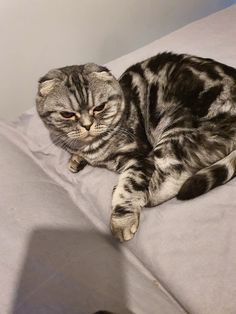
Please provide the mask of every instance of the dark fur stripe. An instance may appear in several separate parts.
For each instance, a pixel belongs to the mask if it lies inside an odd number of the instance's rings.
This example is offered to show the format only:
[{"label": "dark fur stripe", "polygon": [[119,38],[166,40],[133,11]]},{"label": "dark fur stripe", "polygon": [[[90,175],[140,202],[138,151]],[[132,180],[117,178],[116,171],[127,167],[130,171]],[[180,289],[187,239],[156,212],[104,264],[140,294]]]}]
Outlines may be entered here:
[{"label": "dark fur stripe", "polygon": [[133,213],[132,211],[122,206],[118,206],[114,208],[114,213],[117,215],[122,216],[128,214]]},{"label": "dark fur stripe", "polygon": [[138,183],[132,178],[127,179],[129,180],[130,186],[134,189],[132,190],[140,191],[144,191],[145,189],[146,187],[147,189],[147,184],[145,182],[141,183]]},{"label": "dark fur stripe", "polygon": [[203,93],[202,94],[199,100],[198,108],[199,106],[198,114],[200,117],[205,116],[208,112],[210,106],[216,99],[219,96],[223,89],[223,87],[222,85],[218,85],[212,87]]},{"label": "dark fur stripe", "polygon": [[128,70],[136,73],[140,75],[141,76],[143,76],[143,70],[140,63],[138,63],[134,65],[129,68]]},{"label": "dark fur stripe", "polygon": [[152,128],[156,127],[159,122],[161,118],[160,114],[158,114],[157,107],[157,101],[158,85],[156,84],[151,84],[150,88],[149,89],[149,100],[148,98],[149,104],[149,108],[148,106],[149,114],[149,121]]},{"label": "dark fur stripe", "polygon": [[208,191],[208,179],[206,175],[200,174],[196,174],[188,179],[183,185],[180,190],[177,196],[177,199],[182,200],[188,200],[196,197],[201,195]]},{"label": "dark fur stripe", "polygon": [[209,171],[205,174],[197,174],[191,177],[184,183],[179,192],[177,196],[178,199],[182,200],[186,200],[194,198],[201,195],[201,194],[205,193],[211,189],[223,184],[227,179],[228,175],[228,170],[225,165],[214,165],[211,167],[209,167]]},{"label": "dark fur stripe", "polygon": [[211,172],[212,180],[212,184],[211,188],[217,187],[218,186],[222,184],[226,181],[228,174],[228,172],[227,168],[223,165],[218,165],[214,167],[212,167]]}]

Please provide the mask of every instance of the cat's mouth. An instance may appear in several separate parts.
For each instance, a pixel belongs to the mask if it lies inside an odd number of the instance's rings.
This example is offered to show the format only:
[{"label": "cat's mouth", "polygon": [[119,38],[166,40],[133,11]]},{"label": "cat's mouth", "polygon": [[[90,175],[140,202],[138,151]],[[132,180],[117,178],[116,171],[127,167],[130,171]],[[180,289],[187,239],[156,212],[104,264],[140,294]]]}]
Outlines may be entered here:
[{"label": "cat's mouth", "polygon": [[95,137],[95,136],[88,133],[88,135],[86,135],[83,139],[83,140],[88,141],[90,141],[94,139]]},{"label": "cat's mouth", "polygon": [[71,139],[78,140],[84,142],[90,142],[98,138],[99,138],[105,134],[104,130],[100,130],[102,129],[98,130],[83,130],[83,132],[73,131],[70,132],[66,135]]},{"label": "cat's mouth", "polygon": [[83,136],[77,136],[77,138],[76,139],[80,141],[85,143],[89,143],[95,140],[98,136],[98,134],[91,134],[90,132],[86,132],[88,133],[81,135]]},{"label": "cat's mouth", "polygon": [[94,137],[89,131],[85,131],[81,133],[82,132],[75,131],[73,131],[67,134],[69,138],[73,139],[84,140],[88,140],[94,138]]}]

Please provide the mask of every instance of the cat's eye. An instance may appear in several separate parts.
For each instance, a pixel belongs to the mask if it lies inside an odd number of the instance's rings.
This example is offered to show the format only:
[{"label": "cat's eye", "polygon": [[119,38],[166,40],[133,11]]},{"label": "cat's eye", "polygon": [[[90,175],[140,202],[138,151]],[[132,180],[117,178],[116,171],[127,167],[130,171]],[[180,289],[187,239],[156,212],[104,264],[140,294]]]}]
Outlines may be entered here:
[{"label": "cat's eye", "polygon": [[72,112],[63,111],[61,112],[60,113],[63,118],[64,118],[68,119],[73,117],[76,115]]},{"label": "cat's eye", "polygon": [[93,110],[98,112],[103,110],[105,108],[106,102],[105,102],[101,104],[100,105],[95,107]]}]

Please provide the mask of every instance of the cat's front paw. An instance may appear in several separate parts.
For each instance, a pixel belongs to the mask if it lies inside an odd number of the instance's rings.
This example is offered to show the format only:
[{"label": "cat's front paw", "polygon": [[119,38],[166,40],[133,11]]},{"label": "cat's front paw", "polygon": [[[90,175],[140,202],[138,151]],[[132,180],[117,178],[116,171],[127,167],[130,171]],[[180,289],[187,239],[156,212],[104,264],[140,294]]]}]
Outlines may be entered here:
[{"label": "cat's front paw", "polygon": [[68,168],[71,172],[76,173],[83,169],[87,163],[86,162],[86,161],[79,156],[77,155],[72,155],[68,162]]},{"label": "cat's front paw", "polygon": [[122,214],[114,212],[112,213],[111,218],[111,229],[112,233],[116,238],[120,240],[120,242],[131,240],[134,236],[138,229],[139,223],[139,219],[140,215],[139,212],[130,212],[129,210],[129,212]]}]

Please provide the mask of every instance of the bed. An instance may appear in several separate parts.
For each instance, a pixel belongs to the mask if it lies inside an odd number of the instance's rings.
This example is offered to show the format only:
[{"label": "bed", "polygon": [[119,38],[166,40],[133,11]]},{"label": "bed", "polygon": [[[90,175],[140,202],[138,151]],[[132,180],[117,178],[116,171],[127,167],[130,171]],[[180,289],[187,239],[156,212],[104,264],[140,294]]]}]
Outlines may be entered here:
[{"label": "bed", "polygon": [[[35,314],[53,314],[92,313],[100,309],[112,310],[118,313],[173,314],[187,313],[196,314],[236,314],[236,179],[196,199],[183,202],[173,199],[157,207],[143,209],[141,217],[141,226],[133,241],[120,244],[110,235],[109,224],[112,186],[117,182],[117,175],[106,170],[87,166],[78,174],[71,174],[66,167],[68,154],[52,144],[47,131],[32,108],[20,116],[15,122],[0,122],[0,143],[1,147],[0,162],[1,175],[0,186],[0,313]],[[233,6],[190,24],[146,46],[107,64],[114,74],[118,76],[128,65],[163,51],[184,52],[212,58],[236,68],[236,5]]]}]

